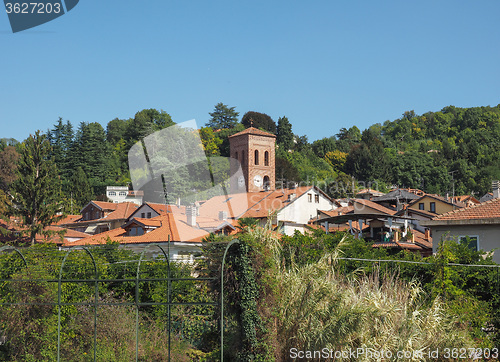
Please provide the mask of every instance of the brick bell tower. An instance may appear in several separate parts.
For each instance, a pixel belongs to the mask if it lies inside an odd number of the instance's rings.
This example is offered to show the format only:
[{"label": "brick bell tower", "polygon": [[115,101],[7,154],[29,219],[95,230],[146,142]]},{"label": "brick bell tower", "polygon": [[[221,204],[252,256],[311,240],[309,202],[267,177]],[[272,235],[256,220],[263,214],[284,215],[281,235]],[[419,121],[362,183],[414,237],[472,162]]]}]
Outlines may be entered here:
[{"label": "brick bell tower", "polygon": [[[229,136],[230,148],[230,157],[238,160],[242,168],[244,180],[235,180],[231,186],[231,193],[242,192],[251,192],[270,191],[275,189],[275,146],[276,136],[270,133],[255,128],[252,126],[243,131]],[[231,172],[232,175],[237,171],[236,166],[231,163]]]}]

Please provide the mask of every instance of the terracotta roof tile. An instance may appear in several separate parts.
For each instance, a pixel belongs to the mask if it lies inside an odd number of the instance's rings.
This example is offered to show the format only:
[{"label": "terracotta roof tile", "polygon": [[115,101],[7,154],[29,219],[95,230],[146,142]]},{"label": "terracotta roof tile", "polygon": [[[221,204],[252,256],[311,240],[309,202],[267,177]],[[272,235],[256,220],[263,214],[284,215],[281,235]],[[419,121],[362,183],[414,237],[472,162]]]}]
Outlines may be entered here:
[{"label": "terracotta roof tile", "polygon": [[483,219],[500,218],[500,198],[497,198],[484,202],[480,204],[474,205],[468,208],[464,208],[455,210],[449,212],[438,216],[431,220],[462,220],[479,219]]},{"label": "terracotta roof tile", "polygon": [[107,202],[99,201],[90,201],[94,204],[103,210],[116,210],[117,208],[118,203]]},{"label": "terracotta roof tile", "polygon": [[74,222],[81,218],[83,216],[79,215],[67,215],[56,223],[55,225],[60,225]]},{"label": "terracotta roof tile", "polygon": [[235,137],[246,134],[251,134],[276,138],[276,137],[274,134],[267,132],[261,130],[253,127],[249,127],[249,128],[235,134],[229,136],[229,138]]},{"label": "terracotta roof tile", "polygon": [[104,217],[100,219],[96,219],[99,220],[119,220],[123,219],[124,220],[128,218],[138,207],[138,205],[134,203],[130,202],[124,202],[122,203],[118,203],[114,204],[117,205],[116,209]]},{"label": "terracotta roof tile", "polygon": [[[373,209],[384,214],[393,215],[397,212],[395,211],[380,205],[372,201],[363,199],[353,199],[355,214],[357,210],[358,211],[361,211],[366,207]],[[363,205],[360,207],[356,207],[355,203]]]}]

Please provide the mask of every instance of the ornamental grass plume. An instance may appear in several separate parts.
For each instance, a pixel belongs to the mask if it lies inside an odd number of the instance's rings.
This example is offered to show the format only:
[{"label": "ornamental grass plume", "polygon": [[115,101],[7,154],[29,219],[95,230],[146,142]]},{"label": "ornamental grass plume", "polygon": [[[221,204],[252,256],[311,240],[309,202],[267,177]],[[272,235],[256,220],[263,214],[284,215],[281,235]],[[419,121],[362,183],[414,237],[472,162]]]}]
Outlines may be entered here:
[{"label": "ornamental grass plume", "polygon": [[[380,276],[378,269],[369,275],[359,272],[347,277],[340,272],[336,266],[343,240],[332,253],[325,254],[318,262],[299,266],[293,263],[285,269],[281,247],[276,245],[276,241],[263,237],[273,252],[278,272],[276,276],[278,294],[275,301],[278,345],[282,348],[278,355],[285,360],[290,357],[290,348],[306,351],[321,350],[325,348],[338,351],[360,348],[391,351],[394,356],[397,351],[409,351],[415,354],[419,351],[427,353],[429,349],[472,347],[474,343],[466,332],[458,329],[452,318],[445,314],[442,301],[438,298],[426,303],[423,291],[417,283],[404,281],[395,274]],[[374,360],[371,356],[358,356],[357,361]]]}]

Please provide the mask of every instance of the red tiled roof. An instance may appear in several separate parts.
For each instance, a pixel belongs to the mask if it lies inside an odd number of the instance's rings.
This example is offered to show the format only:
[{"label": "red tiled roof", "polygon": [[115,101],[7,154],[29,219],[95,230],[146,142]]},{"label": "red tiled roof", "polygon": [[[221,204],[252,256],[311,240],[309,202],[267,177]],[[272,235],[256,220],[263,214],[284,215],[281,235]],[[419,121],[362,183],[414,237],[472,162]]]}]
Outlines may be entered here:
[{"label": "red tiled roof", "polygon": [[362,211],[363,208],[366,207],[373,209],[384,214],[393,215],[397,212],[395,211],[380,205],[372,201],[363,199],[352,199],[353,203],[357,203],[363,205],[361,209],[355,206],[354,207],[354,211]]},{"label": "red tiled roof", "polygon": [[66,216],[54,224],[56,225],[60,225],[74,222],[81,218],[83,216],[79,215],[68,215]]},{"label": "red tiled roof", "polygon": [[[248,193],[250,198],[249,209],[240,217],[264,218],[268,217],[271,212],[277,211],[290,204],[313,188],[313,186],[303,186],[293,189],[280,189],[265,193]],[[296,194],[295,198],[290,200],[291,194]],[[259,196],[263,194],[265,195],[259,201]],[[251,202],[256,201],[258,202]]]},{"label": "red tiled roof", "polygon": [[455,210],[449,212],[438,216],[432,219],[437,221],[444,220],[462,220],[481,219],[485,219],[500,218],[500,198],[496,198],[498,199],[493,199],[480,204],[474,205],[468,208],[464,208]]},{"label": "red tiled roof", "polygon": [[350,213],[354,211],[354,207],[351,205],[343,207],[341,207],[337,208],[333,210],[319,210],[319,212],[324,214],[329,217],[333,217],[341,215],[346,215],[344,214]]},{"label": "red tiled roof", "polygon": [[138,205],[134,203],[130,202],[125,202],[121,203],[117,203],[114,205],[117,205],[116,209],[107,215],[103,218],[97,220],[104,220],[102,219],[111,220],[116,220],[127,219],[138,207]]},{"label": "red tiled roof", "polygon": [[161,220],[161,216],[156,216],[158,217],[150,218],[133,218],[126,224],[129,225],[135,221],[135,222],[145,226],[156,227],[160,227],[162,223]]},{"label": "red tiled roof", "polygon": [[[52,225],[54,226],[49,226],[44,229],[46,231],[51,231],[57,234],[46,236],[39,234],[36,235],[35,240],[36,242],[41,243],[51,242],[58,243],[63,243],[63,240],[67,238],[84,238],[89,236],[89,234],[84,233],[69,229],[66,229],[58,226]],[[0,220],[0,228],[4,228],[10,232],[20,232],[22,233],[25,229],[20,223],[16,222],[16,218],[11,217],[8,223],[3,220]],[[11,242],[22,243],[26,243],[30,241],[27,235],[18,236],[9,233],[5,235],[0,235],[0,242],[6,243]],[[62,231],[64,236],[59,235]]]},{"label": "red tiled roof", "polygon": [[246,134],[251,134],[276,138],[276,137],[274,134],[267,132],[261,130],[253,127],[249,127],[249,128],[235,134],[229,136],[229,138],[230,138]]},{"label": "red tiled roof", "polygon": [[118,203],[107,202],[99,201],[90,201],[97,206],[102,210],[116,210]]},{"label": "red tiled roof", "polygon": [[94,245],[105,244],[108,239],[124,244],[149,243],[158,243],[167,242],[170,236],[170,241],[175,242],[201,242],[201,239],[209,234],[207,231],[186,225],[186,216],[181,214],[165,213],[152,219],[131,219],[146,224],[157,227],[152,230],[142,235],[134,236],[127,236],[127,231],[123,227],[111,230],[98,234],[73,242],[66,242],[65,246],[76,245]]}]

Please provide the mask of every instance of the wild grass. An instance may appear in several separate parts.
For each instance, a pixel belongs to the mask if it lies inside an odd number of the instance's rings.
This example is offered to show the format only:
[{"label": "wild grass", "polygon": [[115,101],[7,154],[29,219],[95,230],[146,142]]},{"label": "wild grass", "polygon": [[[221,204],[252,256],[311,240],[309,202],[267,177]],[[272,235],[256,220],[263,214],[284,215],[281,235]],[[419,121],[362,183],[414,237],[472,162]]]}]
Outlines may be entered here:
[{"label": "wild grass", "polygon": [[[334,351],[353,350],[359,348],[389,351],[395,356],[398,351],[407,351],[416,354],[420,351],[426,356],[429,350],[449,348],[474,347],[474,343],[466,332],[459,329],[453,318],[446,314],[443,302],[439,298],[429,301],[427,296],[416,282],[405,282],[395,274],[382,276],[377,270],[369,275],[359,272],[346,277],[336,268],[339,251],[324,255],[318,262],[300,266],[293,263],[291,267],[285,267],[283,251],[276,238],[258,235],[271,248],[278,271],[276,275],[278,294],[275,301],[277,341],[282,350],[277,355],[278,359],[289,360],[291,347],[304,351],[317,351],[327,348]],[[358,356],[357,361],[373,360],[373,356]]]}]

